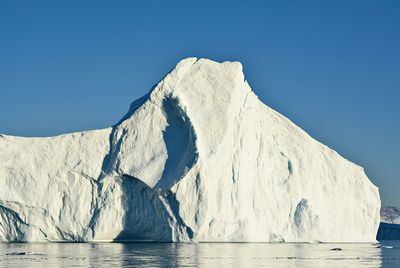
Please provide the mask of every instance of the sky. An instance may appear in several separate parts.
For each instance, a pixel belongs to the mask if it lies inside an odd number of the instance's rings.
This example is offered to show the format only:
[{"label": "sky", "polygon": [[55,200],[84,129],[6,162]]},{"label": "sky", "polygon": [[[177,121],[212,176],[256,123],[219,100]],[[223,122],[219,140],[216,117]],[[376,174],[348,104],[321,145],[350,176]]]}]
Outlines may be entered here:
[{"label": "sky", "polygon": [[318,140],[336,150],[344,157],[364,167],[367,175],[379,187],[383,204],[400,206],[400,155],[400,1],[340,1],[93,1],[43,1],[1,0],[0,5],[0,133],[21,136],[50,136],[64,133],[108,127],[118,122],[127,111],[131,102],[145,94],[174,67],[179,60],[191,56],[207,58],[218,61],[240,61],[243,65],[246,78],[253,90],[263,102],[286,116]]}]

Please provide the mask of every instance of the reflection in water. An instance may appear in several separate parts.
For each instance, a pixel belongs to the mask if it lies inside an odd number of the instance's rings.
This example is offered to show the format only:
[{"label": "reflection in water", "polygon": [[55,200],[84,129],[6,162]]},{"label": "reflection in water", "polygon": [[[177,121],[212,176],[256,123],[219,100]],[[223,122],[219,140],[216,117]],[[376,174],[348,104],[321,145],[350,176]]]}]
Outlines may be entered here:
[{"label": "reflection in water", "polygon": [[258,266],[283,267],[400,267],[400,241],[386,241],[380,244],[289,244],[247,243],[209,243],[187,244],[157,243],[94,243],[82,244],[64,243],[0,244],[0,267],[41,267],[45,266],[54,267],[174,267],[245,267]]}]

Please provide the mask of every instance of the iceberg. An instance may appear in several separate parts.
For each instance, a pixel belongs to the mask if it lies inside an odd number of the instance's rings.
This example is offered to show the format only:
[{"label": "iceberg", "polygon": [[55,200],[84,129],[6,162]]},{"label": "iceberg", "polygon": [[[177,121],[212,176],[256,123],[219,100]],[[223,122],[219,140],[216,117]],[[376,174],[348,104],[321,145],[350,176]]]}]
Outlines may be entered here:
[{"label": "iceberg", "polygon": [[387,207],[385,207],[381,209],[381,222],[378,231],[377,236],[377,240],[400,240],[400,208],[391,206]]},{"label": "iceberg", "polygon": [[361,167],[345,159],[333,150],[315,140],[285,117],[262,103],[251,89],[245,78],[239,61],[218,63],[207,59],[188,58],[183,60],[145,96],[132,103],[128,112],[117,124],[109,128],[42,138],[31,138],[0,135],[0,241],[24,241],[29,242],[52,241],[155,241],[178,242],[366,242],[375,241],[380,219],[380,198],[378,188],[372,184]]}]

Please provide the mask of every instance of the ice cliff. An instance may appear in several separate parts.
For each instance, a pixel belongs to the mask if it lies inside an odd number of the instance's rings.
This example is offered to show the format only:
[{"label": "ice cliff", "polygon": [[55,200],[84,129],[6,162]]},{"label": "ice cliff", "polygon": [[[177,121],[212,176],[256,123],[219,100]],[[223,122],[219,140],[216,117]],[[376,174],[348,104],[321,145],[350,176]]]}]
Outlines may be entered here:
[{"label": "ice cliff", "polygon": [[274,242],[293,241],[352,242],[375,241],[379,221],[380,200],[378,189],[369,181],[362,168],[345,159],[331,149],[315,140],[285,117],[263,104],[253,92],[244,78],[241,64],[237,62],[218,63],[205,59],[188,58],[182,61],[144,97],[132,103],[129,111],[118,124],[107,129],[68,134],[45,138],[30,138],[0,135],[0,241],[106,241],[129,240],[164,241],[223,241]]}]

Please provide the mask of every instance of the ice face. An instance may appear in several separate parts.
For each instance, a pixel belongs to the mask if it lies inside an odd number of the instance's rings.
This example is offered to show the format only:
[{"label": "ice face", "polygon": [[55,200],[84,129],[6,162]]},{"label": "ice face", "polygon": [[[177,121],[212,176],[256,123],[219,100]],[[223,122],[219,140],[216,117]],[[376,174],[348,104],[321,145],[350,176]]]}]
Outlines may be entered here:
[{"label": "ice face", "polygon": [[204,59],[189,58],[181,61],[150,93],[132,104],[129,111],[118,124],[108,129],[69,134],[46,138],[29,138],[0,136],[0,241],[110,241],[117,240],[180,241],[315,242],[358,242],[375,241],[379,220],[380,199],[378,189],[369,181],[362,168],[348,161],[331,149],[315,140],[285,117],[263,104],[252,91],[244,77],[241,64],[237,62],[219,63]]}]

